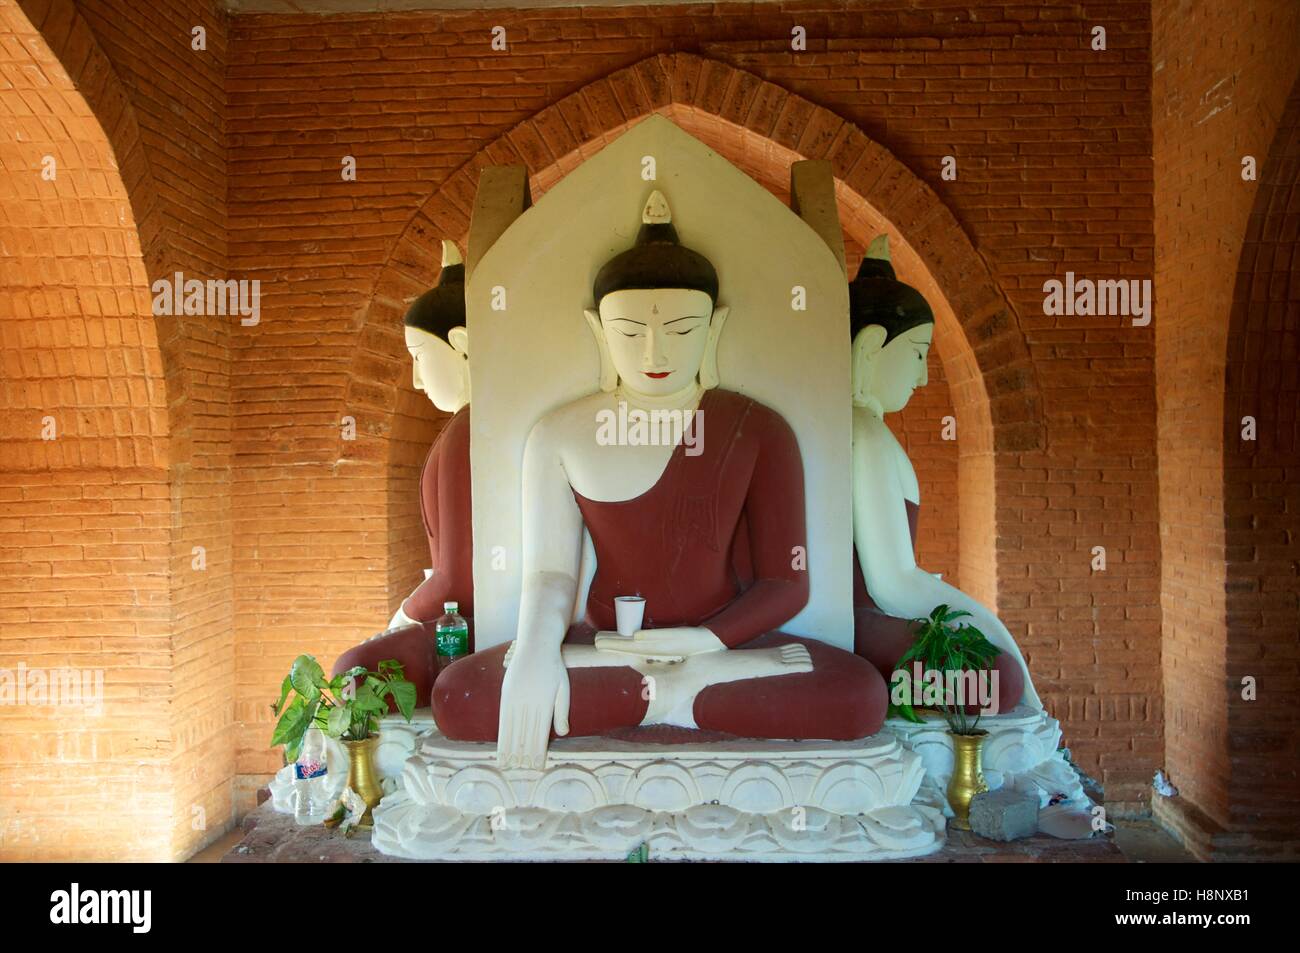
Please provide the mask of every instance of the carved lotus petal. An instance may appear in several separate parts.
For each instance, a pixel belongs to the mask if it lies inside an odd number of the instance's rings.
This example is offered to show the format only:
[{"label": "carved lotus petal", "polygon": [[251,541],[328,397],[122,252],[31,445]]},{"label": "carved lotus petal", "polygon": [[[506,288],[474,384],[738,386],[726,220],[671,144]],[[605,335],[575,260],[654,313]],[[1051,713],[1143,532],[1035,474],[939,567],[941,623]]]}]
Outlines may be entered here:
[{"label": "carved lotus petal", "polygon": [[515,801],[513,791],[507,779],[496,769],[473,764],[456,772],[448,781],[443,794],[445,802],[468,814],[489,815],[496,809],[514,809]]},{"label": "carved lotus petal", "polygon": [[841,836],[843,829],[841,816],[815,807],[807,807],[772,813],[764,816],[771,835],[782,849],[799,853],[810,853],[824,850]]},{"label": "carved lotus petal", "polygon": [[982,762],[987,766],[994,766],[1003,771],[1016,773],[1026,771],[1042,759],[1042,753],[1032,737],[1027,735],[1014,736],[1009,733],[1000,737],[995,736],[986,744]]},{"label": "carved lotus petal", "polygon": [[890,807],[876,810],[870,814],[870,818],[877,823],[890,829],[901,832],[911,832],[923,826],[921,820],[911,807]]},{"label": "carved lotus petal", "polygon": [[706,804],[692,807],[684,813],[683,818],[692,828],[701,831],[726,831],[747,820],[748,814],[725,805]]},{"label": "carved lotus petal", "polygon": [[573,813],[586,812],[605,805],[608,799],[604,789],[595,775],[588,770],[570,766],[561,766],[547,772],[534,789],[531,799],[534,805],[558,812]]},{"label": "carved lotus petal", "polygon": [[495,828],[499,831],[507,830],[522,836],[529,836],[543,830],[548,830],[557,826],[558,815],[554,812],[537,808],[515,808],[504,812],[499,815],[504,824]]},{"label": "carved lotus petal", "polygon": [[466,826],[466,816],[454,808],[442,805],[428,806],[419,812],[420,825],[423,833],[435,835],[445,832],[453,828],[461,828]]},{"label": "carved lotus petal", "polygon": [[441,802],[437,795],[431,773],[413,763],[407,765],[403,772],[401,788],[407,792],[413,801],[423,804],[437,804]]},{"label": "carved lotus petal", "polygon": [[856,819],[860,825],[862,833],[873,843],[883,848],[893,850],[914,850],[932,843],[936,835],[922,820],[920,815],[909,808],[884,808]]},{"label": "carved lotus petal", "polygon": [[644,835],[650,832],[654,817],[652,812],[630,805],[612,805],[597,809],[588,815],[593,826],[598,829],[632,835]]},{"label": "carved lotus petal", "polygon": [[566,815],[537,808],[517,808],[505,812],[493,829],[494,839],[503,847],[533,847],[543,845],[551,846],[558,843],[557,833]]},{"label": "carved lotus petal", "polygon": [[722,805],[701,805],[689,809],[676,819],[676,828],[684,843],[695,849],[716,850],[726,850],[734,848],[745,839],[750,830],[753,816]]}]

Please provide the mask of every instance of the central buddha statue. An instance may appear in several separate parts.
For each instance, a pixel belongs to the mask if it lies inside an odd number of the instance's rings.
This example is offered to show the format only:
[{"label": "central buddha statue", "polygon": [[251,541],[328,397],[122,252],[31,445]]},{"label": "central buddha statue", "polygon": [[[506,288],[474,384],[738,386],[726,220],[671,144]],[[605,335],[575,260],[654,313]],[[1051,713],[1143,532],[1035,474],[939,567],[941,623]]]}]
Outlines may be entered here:
[{"label": "central buddha statue", "polygon": [[[431,702],[441,732],[450,739],[497,743],[498,761],[505,767],[543,768],[551,737],[597,735],[641,725],[669,725],[765,739],[857,739],[879,731],[888,705],[884,679],[868,661],[829,645],[778,631],[808,602],[803,465],[795,435],[782,416],[750,398],[718,387],[717,348],[729,311],[719,303],[719,278],[708,258],[680,244],[665,197],[654,191],[646,204],[635,246],[607,261],[594,280],[595,309],[585,312],[601,356],[600,390],[547,413],[532,427],[524,452],[522,586],[516,640],[457,660],[438,676]],[[591,537],[597,561],[582,621],[569,625],[578,595],[584,528]],[[615,599],[633,595],[645,599],[642,627],[626,637],[616,630]],[[610,419],[677,421],[673,439],[652,439],[664,428],[627,428],[628,439],[611,439]]]}]

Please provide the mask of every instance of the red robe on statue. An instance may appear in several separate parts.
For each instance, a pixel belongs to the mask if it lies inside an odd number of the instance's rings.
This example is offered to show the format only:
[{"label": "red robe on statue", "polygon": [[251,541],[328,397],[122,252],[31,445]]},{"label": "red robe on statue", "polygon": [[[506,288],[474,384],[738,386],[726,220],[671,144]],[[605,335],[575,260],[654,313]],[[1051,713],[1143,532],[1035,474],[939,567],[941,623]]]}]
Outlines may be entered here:
[{"label": "red robe on statue", "polygon": [[[627,501],[597,502],[574,493],[597,554],[597,569],[588,594],[586,620],[569,628],[567,642],[590,642],[596,630],[615,630],[614,596],[636,594],[646,598],[644,627],[705,626],[732,650],[744,651],[801,641],[809,649],[814,671],[710,685],[696,696],[693,715],[699,728],[755,738],[852,739],[874,734],[883,723],[887,702],[884,681],[872,666],[854,655],[821,642],[775,631],[807,604],[810,583],[800,554],[806,546],[803,470],[796,438],[783,417],[739,393],[707,390],[700,406],[705,424],[699,455],[688,455],[680,442],[658,482],[648,492]],[[495,741],[506,644],[455,662],[438,677],[431,702],[438,726],[449,739]],[[642,676],[629,666],[570,669],[570,736],[596,735],[640,724],[649,704],[642,697]],[[733,566],[732,549],[744,518],[753,580],[741,580]]]},{"label": "red robe on statue", "polygon": [[470,409],[467,404],[449,420],[430,449],[421,476],[421,514],[429,546],[432,572],[405,601],[404,610],[410,618],[423,622],[432,622],[442,615],[444,601],[457,601],[460,614],[470,620],[473,615],[473,565],[470,447]]},{"label": "red robe on statue", "polygon": [[445,601],[456,601],[469,626],[472,647],[473,629],[473,587],[471,481],[469,444],[470,410],[468,405],[451,417],[431,447],[422,471],[420,497],[422,518],[429,547],[432,572],[404,602],[404,612],[419,624],[399,628],[369,640],[343,653],[333,667],[334,675],[360,664],[373,672],[381,660],[395,659],[403,664],[405,677],[416,685],[417,706],[428,705],[437,670],[434,623],[442,614]]},{"label": "red robe on statue", "polygon": [[[875,666],[887,682],[891,681],[898,660],[914,643],[914,621],[886,615],[876,604],[869,594],[855,548],[853,555],[854,588],[855,652]],[[1004,652],[993,663],[998,676],[999,711],[1008,711],[1018,703],[1023,693],[1024,681],[1020,666]],[[919,505],[904,499],[914,551],[917,535]]]}]

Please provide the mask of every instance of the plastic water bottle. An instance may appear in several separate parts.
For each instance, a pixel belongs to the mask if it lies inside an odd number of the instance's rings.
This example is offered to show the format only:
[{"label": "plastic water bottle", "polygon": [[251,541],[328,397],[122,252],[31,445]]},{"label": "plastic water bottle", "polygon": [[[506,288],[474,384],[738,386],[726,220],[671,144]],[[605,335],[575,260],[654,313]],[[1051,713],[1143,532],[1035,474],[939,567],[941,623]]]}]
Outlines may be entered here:
[{"label": "plastic water bottle", "polygon": [[458,603],[454,601],[444,602],[444,615],[437,619],[435,624],[436,642],[439,669],[468,654],[468,625],[466,620],[458,614]]},{"label": "plastic water bottle", "polygon": [[306,825],[316,823],[327,806],[323,802],[323,793],[327,786],[327,760],[325,736],[319,729],[313,727],[305,731],[299,755],[294,765],[294,778],[293,783],[295,794],[294,810],[296,823]]}]

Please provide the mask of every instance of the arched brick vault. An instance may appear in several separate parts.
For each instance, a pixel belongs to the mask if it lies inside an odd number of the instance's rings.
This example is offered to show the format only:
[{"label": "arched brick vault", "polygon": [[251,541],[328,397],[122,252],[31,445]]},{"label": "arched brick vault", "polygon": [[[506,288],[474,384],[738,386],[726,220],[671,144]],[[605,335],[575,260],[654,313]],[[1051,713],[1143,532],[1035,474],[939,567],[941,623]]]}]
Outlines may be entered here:
[{"label": "arched brick vault", "polygon": [[[367,436],[384,440],[404,373],[399,319],[407,301],[426,288],[437,271],[437,238],[465,236],[479,170],[493,164],[525,164],[538,195],[644,115],[661,111],[695,134],[715,140],[730,155],[747,156],[764,178],[784,178],[794,158],[824,158],[833,162],[846,230],[855,238],[886,225],[909,246],[900,257],[903,268],[921,266],[945,301],[958,326],[949,328],[950,351],[958,350],[953,334],[959,327],[984,381],[997,450],[1030,450],[1044,446],[1038,387],[1026,347],[1012,315],[987,266],[943,202],[887,150],[835,114],[754,75],[720,62],[682,53],[652,57],[595,82],[535,115],[484,149],[438,187],[412,219],[395,245],[363,319],[346,402],[349,408],[380,411],[358,441],[341,444],[341,459],[377,459],[367,451]],[[774,123],[753,122],[760,100]]]},{"label": "arched brick vault", "polygon": [[[1300,734],[1294,714],[1300,691],[1300,669],[1296,649],[1300,620],[1300,601],[1296,581],[1300,573],[1300,215],[1300,83],[1295,82],[1272,145],[1261,168],[1259,186],[1244,237],[1229,322],[1224,383],[1223,489],[1226,553],[1226,675],[1224,682],[1230,771],[1221,780],[1228,802],[1221,821],[1232,831],[1252,830],[1263,840],[1295,830],[1300,821]],[[1257,698],[1242,698],[1242,679],[1247,675],[1257,680]],[[1243,418],[1255,419],[1255,440],[1243,439]]]},{"label": "arched brick vault", "polygon": [[[13,296],[5,315],[18,324],[73,314],[106,322],[115,316],[129,317],[137,326],[130,338],[120,331],[116,342],[106,339],[104,330],[82,329],[82,339],[60,339],[52,332],[17,333],[5,341],[6,348],[119,347],[123,357],[88,369],[104,375],[106,386],[116,373],[138,378],[141,386],[97,404],[97,408],[127,407],[137,420],[103,420],[95,430],[77,435],[101,443],[97,450],[72,457],[55,441],[42,441],[21,411],[37,408],[11,405],[3,425],[6,437],[29,447],[17,464],[38,468],[84,464],[166,468],[170,458],[164,379],[134,216],[115,153],[97,117],[52,48],[20,9],[0,7],[7,39],[5,93],[6,136],[0,137],[5,183],[5,291]],[[6,390],[15,397],[29,381],[90,376],[80,363],[66,364],[52,359],[6,368]],[[44,288],[48,294],[22,300],[17,292]],[[41,174],[47,157],[54,162],[50,179]],[[103,228],[103,237],[88,240],[83,232]],[[88,396],[83,389],[74,388],[76,400]]]},{"label": "arched brick vault", "polygon": [[[171,610],[167,500],[171,451],[163,372],[145,271],[127,192],[104,130],[39,32],[15,5],[0,4],[0,411],[0,623],[0,668],[103,670],[103,712],[98,718],[78,707],[0,706],[0,816],[25,818],[31,836],[5,838],[0,857],[49,860],[94,857],[172,859],[172,812],[164,806],[172,795]],[[48,416],[56,429],[52,440],[41,435]],[[83,805],[70,817],[66,803]]]},{"label": "arched brick vault", "polygon": [[[70,0],[19,0],[18,4],[57,61],[55,65],[82,96],[104,131],[127,195],[136,228],[141,256],[150,279],[164,274],[169,243],[166,223],[160,209],[155,183],[134,110],[120,80],[84,18]],[[165,315],[155,316],[157,339],[164,352],[164,378],[166,382],[169,408],[175,406],[185,394],[184,381],[177,379],[182,363],[172,354],[179,344],[175,318]]]},{"label": "arched brick vault", "polygon": [[694,55],[680,53],[654,56],[593,83],[545,109],[487,147],[441,184],[423,204],[394,246],[362,319],[342,414],[356,416],[357,440],[340,441],[340,461],[390,462],[390,596],[403,595],[422,558],[418,548],[405,542],[418,533],[417,518],[407,503],[411,477],[437,427],[409,387],[400,318],[408,302],[431,284],[437,273],[438,238],[451,237],[464,244],[478,173],[486,165],[523,164],[529,169],[535,198],[643,116],[662,112],[779,194],[787,187],[789,164],[800,158],[823,158],[833,163],[842,222],[851,244],[862,246],[882,231],[890,232],[900,275],[918,286],[937,307],[936,347],[948,378],[960,430],[962,486],[981,488],[961,499],[962,533],[961,575],[965,585],[988,602],[996,600],[994,499],[996,453],[1041,449],[1046,445],[1038,384],[1025,343],[1008,304],[961,225],[932,190],[883,147],[833,113],[741,69]]},{"label": "arched brick vault", "polygon": [[[135,666],[154,686],[146,695],[167,705],[157,716],[141,720],[158,741],[139,731],[139,741],[149,749],[135,759],[149,764],[150,791],[137,786],[132,794],[168,792],[169,809],[151,809],[149,836],[134,831],[130,850],[152,859],[176,859],[221,833],[233,819],[233,704],[226,688],[235,675],[232,619],[228,376],[228,330],[201,316],[152,315],[150,283],[177,270],[194,277],[224,277],[224,210],[214,227],[197,228],[201,242],[180,232],[194,217],[213,214],[208,204],[197,214],[176,200],[179,193],[196,191],[187,176],[162,188],[150,162],[171,162],[159,149],[159,138],[182,145],[186,165],[200,165],[212,156],[176,137],[169,123],[192,123],[221,140],[221,117],[209,101],[180,95],[160,117],[147,93],[139,115],[131,92],[113,67],[97,36],[122,37],[111,11],[79,8],[69,0],[4,0],[5,30],[35,57],[46,82],[41,103],[61,117],[61,99],[73,103],[79,118],[69,126],[78,148],[59,158],[60,178],[73,172],[76,161],[98,160],[103,168],[91,185],[77,188],[77,198],[98,197],[107,182],[118,204],[109,217],[82,211],[82,222],[118,222],[130,247],[135,343],[148,339],[149,366],[156,385],[146,401],[132,388],[129,407],[102,424],[101,436],[141,449],[137,417],[145,405],[159,419],[166,450],[149,477],[153,486],[120,486],[97,487],[104,473],[87,476],[86,507],[100,506],[96,494],[115,501],[108,515],[89,514],[93,520],[116,521],[129,545],[106,551],[114,576],[103,588],[143,574],[163,587],[166,624],[155,621],[157,593],[140,596],[139,627],[148,628],[156,658]],[[107,267],[120,279],[119,246],[78,236],[53,248],[100,278]],[[120,626],[74,624],[72,616],[47,616],[46,636],[74,630],[99,639],[124,634]],[[115,332],[90,333],[70,357],[75,372],[83,359],[98,367],[93,344],[128,332],[121,319]],[[208,23],[212,61],[186,70],[223,72],[224,33],[219,21]],[[64,354],[50,350],[51,338],[43,329],[31,338],[39,347],[30,358],[42,365],[54,359],[61,374],[71,376]],[[85,316],[111,313],[82,290],[78,303]],[[122,366],[109,359],[111,394],[123,385]],[[83,465],[111,463],[109,453],[83,457]],[[194,830],[193,808],[202,807],[208,826]],[[144,57],[151,71],[169,63],[164,56]],[[195,545],[204,548],[204,571],[194,569]],[[85,540],[97,543],[105,528],[89,527]],[[24,165],[13,172],[25,181],[38,166]],[[115,618],[112,600],[95,618]],[[78,289],[99,283],[77,274]],[[28,231],[21,240],[31,241],[44,232]],[[182,683],[173,676],[182,669],[191,672]],[[224,209],[224,188],[216,202]],[[102,850],[115,850],[106,838]]]}]

